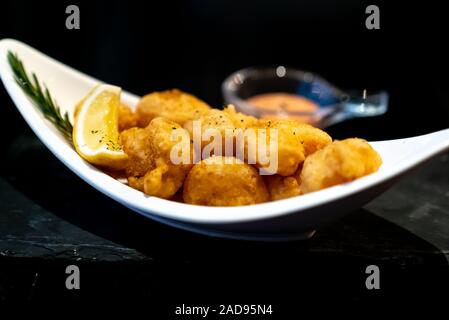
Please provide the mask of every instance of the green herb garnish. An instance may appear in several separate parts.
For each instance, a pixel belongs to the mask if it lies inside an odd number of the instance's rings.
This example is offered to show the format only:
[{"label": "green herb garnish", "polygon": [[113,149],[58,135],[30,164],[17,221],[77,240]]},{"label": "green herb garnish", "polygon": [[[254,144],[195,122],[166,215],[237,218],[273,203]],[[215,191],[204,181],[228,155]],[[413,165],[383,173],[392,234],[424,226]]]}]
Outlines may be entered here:
[{"label": "green herb garnish", "polygon": [[22,62],[17,55],[8,50],[8,62],[14,74],[14,79],[24,92],[42,112],[45,118],[54,124],[58,130],[62,133],[71,141],[73,128],[66,111],[62,116],[59,107],[55,101],[53,100],[47,87],[42,88],[35,74],[33,72],[31,75],[33,81],[30,80],[24,67]]}]

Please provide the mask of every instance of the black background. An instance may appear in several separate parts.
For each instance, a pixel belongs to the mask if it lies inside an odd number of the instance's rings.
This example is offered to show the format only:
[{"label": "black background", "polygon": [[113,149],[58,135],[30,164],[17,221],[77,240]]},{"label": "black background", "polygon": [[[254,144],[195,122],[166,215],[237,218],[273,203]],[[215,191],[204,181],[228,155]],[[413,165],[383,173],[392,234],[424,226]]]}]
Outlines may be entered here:
[{"label": "black background", "polygon": [[[237,69],[254,65],[285,65],[316,72],[341,88],[372,92],[383,89],[390,93],[390,110],[386,115],[376,118],[354,120],[328,128],[334,138],[358,136],[373,140],[389,139],[417,135],[449,127],[449,81],[447,74],[449,63],[447,44],[447,15],[440,0],[415,3],[408,1],[371,2],[350,0],[279,1],[158,1],[30,1],[6,0],[1,2],[0,23],[0,38],[8,37],[18,39],[71,66],[104,81],[118,85],[131,92],[141,95],[153,91],[176,87],[195,94],[216,107],[222,104],[220,86],[223,79]],[[272,290],[296,290],[303,282],[312,287],[315,280],[305,276],[290,284],[289,274],[296,272],[286,267],[287,273],[268,279],[268,284],[252,280],[237,287],[232,279],[237,272],[217,257],[231,253],[227,245],[222,245],[211,260],[207,255],[200,258],[217,269],[184,270],[184,273],[199,278],[204,274],[211,279],[207,291],[221,286],[223,293],[214,292],[215,302],[222,303],[221,297],[229,297],[229,292],[239,298],[249,292],[242,287],[254,286],[252,292],[255,303],[270,303],[259,299],[257,292],[267,286]],[[339,282],[338,272],[355,275],[363,261],[353,265],[345,263],[329,266],[335,259],[322,258],[318,252],[314,257],[316,264],[304,264],[304,270],[323,275],[312,295],[320,300],[320,285],[333,280],[337,284],[332,291],[325,294],[326,298],[338,297],[344,281]],[[0,135],[4,149],[8,149],[18,135],[33,135],[4,91],[0,89]],[[171,294],[185,299],[196,282],[194,278],[184,279],[184,287],[178,288],[175,283],[156,283],[169,302]],[[65,26],[65,7],[70,4],[78,4],[81,14],[81,30],[67,30]],[[380,7],[381,30],[367,30],[365,26],[365,7],[374,3]],[[139,288],[140,279],[131,275],[128,268],[121,287],[130,292]],[[265,263],[263,253],[266,247],[260,246],[256,262]],[[283,256],[265,257],[276,267],[275,259],[282,265]],[[25,261],[17,260],[10,265],[12,273],[16,267],[22,268]],[[250,264],[239,266],[249,274],[256,265]],[[359,288],[347,288],[357,300]],[[176,265],[172,265],[167,272],[178,272]],[[295,304],[289,304],[289,311],[297,311]],[[89,298],[95,299],[96,291],[90,291]],[[136,272],[147,266],[135,265]],[[208,292],[200,292],[198,296],[207,297]],[[107,264],[96,268],[113,268]],[[120,265],[114,265],[115,270],[120,270]],[[436,275],[433,283],[439,282]],[[421,287],[425,288],[423,277]],[[272,254],[277,250],[267,250]]]},{"label": "black background", "polygon": [[[342,88],[371,92],[385,88],[390,94],[390,111],[383,117],[372,119],[360,119],[328,129],[337,138],[357,135],[372,140],[411,136],[449,127],[449,98],[448,61],[446,13],[441,2],[431,1],[417,3],[401,1],[382,2],[317,0],[313,1],[227,1],[223,0],[207,1],[76,1],[81,13],[81,30],[69,30],[65,29],[65,9],[72,1],[2,1],[0,25],[0,38],[9,37],[21,40],[57,59],[86,73],[140,95],[156,90],[162,90],[175,87],[194,93],[211,104],[218,106],[222,104],[220,84],[227,75],[240,68],[255,65],[276,65],[281,64],[315,72]],[[4,90],[0,90],[0,118],[9,120],[0,127],[2,139],[7,143],[9,138],[28,129],[12,105]],[[380,9],[381,30],[367,30],[365,26],[365,7],[370,4],[377,4]]]}]

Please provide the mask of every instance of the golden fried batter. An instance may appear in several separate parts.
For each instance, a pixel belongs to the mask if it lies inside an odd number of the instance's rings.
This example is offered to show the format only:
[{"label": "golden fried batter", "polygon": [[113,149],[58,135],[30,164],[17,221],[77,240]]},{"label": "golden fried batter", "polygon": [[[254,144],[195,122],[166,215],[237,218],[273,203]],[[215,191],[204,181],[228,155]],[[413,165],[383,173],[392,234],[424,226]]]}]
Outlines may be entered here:
[{"label": "golden fried batter", "polygon": [[162,163],[154,169],[147,172],[143,178],[143,190],[146,194],[163,198],[168,199],[172,197],[181,187],[191,167],[190,165],[175,165],[168,163]]},{"label": "golden fried batter", "polygon": [[[152,152],[156,168],[146,173],[144,179],[144,193],[164,198],[172,197],[182,185],[187,174],[193,165],[193,149],[190,143],[190,138],[188,132],[175,122],[159,117],[152,120],[146,129],[151,140]],[[181,138],[184,138],[188,153],[185,163],[174,163],[173,152],[175,145],[179,144]],[[182,161],[180,157],[177,161]],[[180,156],[181,149],[178,153]]]},{"label": "golden fried batter", "polygon": [[[191,138],[193,138],[195,134],[201,138],[201,150],[205,152],[202,158],[206,158],[212,155],[234,156],[234,148],[229,148],[229,152],[226,153],[226,131],[232,132],[235,128],[234,123],[228,114],[221,110],[215,109],[211,109],[210,111],[196,119],[188,121],[184,124],[184,128],[189,132]],[[221,148],[215,148],[215,137],[220,138]],[[234,141],[231,136],[229,141],[234,144]],[[198,127],[194,129],[194,125]],[[203,150],[206,146],[207,150]],[[193,132],[196,130],[196,133]]]},{"label": "golden fried batter", "polygon": [[201,125],[201,133],[203,136],[207,129],[216,129],[224,137],[226,128],[231,130],[235,128],[234,123],[229,115],[223,111],[218,109],[211,109],[211,110],[197,118],[189,121],[185,123],[184,128],[189,131],[190,135],[193,136],[193,121],[199,121],[196,123]]},{"label": "golden fried batter", "polygon": [[202,114],[189,121],[184,124],[184,128],[188,130],[192,137],[193,131],[193,120],[197,120],[201,123],[202,131],[211,128],[218,129],[223,136],[224,136],[226,129],[244,129],[257,126],[259,120],[251,116],[240,113],[236,111],[234,105],[229,105],[222,110],[216,109],[210,109],[209,111]]},{"label": "golden fried batter", "polygon": [[173,147],[178,144],[181,136],[184,137],[186,142],[190,142],[190,138],[188,132],[184,129],[178,124],[172,121],[165,118],[158,117],[153,119],[150,123],[145,129],[151,142],[151,146],[153,149],[153,153],[155,158],[161,159],[166,162],[170,162],[172,160],[170,158]]},{"label": "golden fried batter", "polygon": [[[278,144],[278,168],[276,173],[283,176],[289,176],[293,174],[297,171],[298,167],[305,159],[309,155],[329,144],[333,141],[328,134],[321,130],[313,127],[307,124],[303,124],[293,120],[260,120],[258,124],[258,128],[263,128],[267,130],[267,144],[272,130],[277,130],[278,138],[277,142]],[[248,142],[254,145],[258,140]],[[259,164],[258,162],[257,167],[266,167]]]},{"label": "golden fried batter", "polygon": [[257,127],[259,123],[259,121],[256,117],[246,115],[242,113],[236,111],[234,105],[230,104],[224,108],[223,112],[228,115],[231,120],[233,123],[235,128],[245,129],[248,128],[253,127]]},{"label": "golden fried batter", "polygon": [[301,174],[301,193],[308,193],[339,184],[351,181],[377,171],[382,163],[380,156],[369,144],[366,140],[353,138],[340,141],[336,141],[317,151],[311,155],[305,160]]},{"label": "golden fried batter", "polygon": [[158,117],[153,119],[147,127],[143,129],[139,128],[132,128],[121,133],[121,140],[123,144],[123,148],[129,159],[128,165],[126,169],[128,176],[128,182],[130,186],[144,192],[149,195],[157,196],[163,198],[169,198],[175,194],[182,185],[185,178],[192,165],[192,153],[188,154],[187,163],[181,163],[175,164],[172,155],[175,145],[179,144],[181,136],[184,136],[185,140],[189,145],[189,151],[193,153],[193,148],[190,148],[190,139],[187,131],[183,129],[180,125],[170,120]]},{"label": "golden fried batter", "polygon": [[183,198],[186,203],[201,205],[218,206],[233,206],[254,204],[264,202],[269,200],[269,196],[263,181],[255,168],[233,157],[223,157],[215,156],[201,161],[193,167],[184,183]]},{"label": "golden fried batter", "polygon": [[152,119],[156,117],[163,117],[171,120],[181,125],[188,121],[197,118],[210,110],[210,106],[201,100],[192,95],[175,89],[158,92],[153,92],[143,97],[138,103],[136,111],[138,119],[138,124],[140,127],[144,127],[149,124]]},{"label": "golden fried batter", "polygon": [[144,192],[144,177],[132,176],[131,176],[127,178],[128,182],[128,185],[133,188],[142,192]]},{"label": "golden fried batter", "polygon": [[128,177],[137,177],[142,176],[151,168],[155,166],[154,160],[152,155],[151,142],[148,136],[147,130],[145,129],[135,127],[121,132],[120,137],[124,152],[128,155],[128,163],[126,169],[126,173]]},{"label": "golden fried batter", "polygon": [[285,177],[278,175],[273,175],[269,176],[264,176],[264,179],[272,201],[277,200],[293,197],[301,194],[300,186],[295,176],[289,176]]},{"label": "golden fried batter", "polygon": [[[222,137],[222,153],[219,155],[215,149],[215,155],[237,156],[234,147],[233,153],[225,153],[225,133],[239,129],[244,130],[248,129],[254,131],[254,135],[249,134],[245,134],[244,149],[243,154],[245,161],[258,167],[267,169],[270,165],[266,163],[266,159],[273,159],[270,155],[269,146],[273,141],[270,141],[270,133],[277,129],[277,140],[274,141],[277,145],[277,168],[274,172],[283,176],[288,176],[293,174],[304,160],[306,156],[312,153],[328,144],[332,141],[331,137],[321,130],[305,124],[301,124],[295,121],[284,120],[260,121],[253,117],[236,112],[234,106],[230,105],[223,110],[212,109],[207,113],[196,119],[201,125],[201,131],[202,137],[210,129],[216,129]],[[184,127],[188,130],[191,136],[193,136],[193,120],[185,123]],[[263,143],[267,147],[265,160],[260,152],[264,152],[259,148]],[[202,148],[214,139],[210,139],[202,142]],[[233,139],[232,141],[235,147],[237,140]],[[265,132],[259,132],[262,128]],[[249,162],[248,159],[254,159]]]},{"label": "golden fried batter", "polygon": [[[268,147],[272,143],[269,138],[273,137],[275,143],[277,143],[277,170],[274,172],[283,176],[289,176],[293,174],[297,171],[298,167],[305,159],[305,153],[303,143],[298,133],[297,135],[297,130],[289,121],[279,120],[273,121],[260,121],[258,129],[265,129],[267,133],[265,142]],[[260,164],[260,156],[258,153],[256,166],[264,168],[268,166]],[[251,145],[252,143],[254,149],[254,144],[260,142],[257,140],[249,140],[247,144]],[[277,132],[277,139],[274,139],[274,132]],[[275,152],[276,148],[273,149]]]},{"label": "golden fried batter", "polygon": [[332,142],[332,138],[328,134],[322,130],[314,127],[308,124],[295,122],[296,124],[292,125],[295,127],[295,132],[299,137],[303,144],[306,157],[321,149]]},{"label": "golden fried batter", "polygon": [[134,127],[136,127],[138,123],[138,119],[137,116],[129,107],[122,103],[119,107],[118,111],[118,120],[119,132]]}]

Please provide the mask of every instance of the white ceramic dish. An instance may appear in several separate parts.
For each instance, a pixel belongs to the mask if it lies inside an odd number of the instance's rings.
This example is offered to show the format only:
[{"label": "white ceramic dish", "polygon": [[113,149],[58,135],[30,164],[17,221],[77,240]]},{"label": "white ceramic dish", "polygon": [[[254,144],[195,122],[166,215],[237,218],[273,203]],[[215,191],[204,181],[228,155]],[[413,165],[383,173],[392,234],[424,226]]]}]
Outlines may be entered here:
[{"label": "white ceramic dish", "polygon": [[[2,81],[20,113],[38,137],[51,151],[60,160],[76,174],[93,187],[125,206],[145,216],[169,225],[192,231],[210,235],[241,239],[274,240],[286,240],[306,238],[312,235],[317,227],[362,206],[382,192],[404,173],[432,156],[449,148],[449,129],[418,137],[380,142],[372,142],[373,147],[382,155],[383,164],[378,172],[355,181],[298,197],[255,205],[235,207],[210,207],[189,205],[148,196],[123,184],[102,172],[79,157],[70,143],[53,126],[30,101],[15,82],[6,56],[9,50],[18,54],[28,72],[35,72],[39,79],[47,86],[62,110],[72,114],[75,104],[99,81],[65,65],[16,40],[6,39],[0,41],[0,73]],[[122,101],[134,107],[140,97],[123,91]]]}]

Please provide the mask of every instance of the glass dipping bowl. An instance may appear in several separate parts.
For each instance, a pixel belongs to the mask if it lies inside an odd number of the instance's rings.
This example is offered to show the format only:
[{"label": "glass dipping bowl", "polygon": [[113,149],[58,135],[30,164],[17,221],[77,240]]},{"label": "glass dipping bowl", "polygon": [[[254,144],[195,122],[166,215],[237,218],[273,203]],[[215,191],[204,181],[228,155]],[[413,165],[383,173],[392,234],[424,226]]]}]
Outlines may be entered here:
[{"label": "glass dipping bowl", "polygon": [[[238,111],[261,118],[273,118],[296,119],[323,128],[351,118],[376,116],[384,114],[388,108],[388,92],[382,91],[368,96],[365,89],[360,95],[351,94],[344,92],[317,75],[312,73],[281,66],[275,67],[253,67],[240,70],[227,77],[222,84],[222,92],[225,104],[234,104]],[[290,108],[286,109],[280,106],[275,108],[266,109],[248,103],[247,99],[257,95],[269,93],[291,94],[305,98],[317,106],[311,111],[297,110]]]}]

